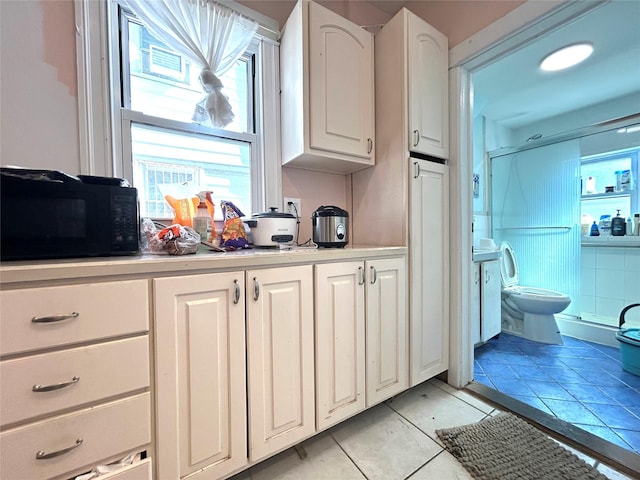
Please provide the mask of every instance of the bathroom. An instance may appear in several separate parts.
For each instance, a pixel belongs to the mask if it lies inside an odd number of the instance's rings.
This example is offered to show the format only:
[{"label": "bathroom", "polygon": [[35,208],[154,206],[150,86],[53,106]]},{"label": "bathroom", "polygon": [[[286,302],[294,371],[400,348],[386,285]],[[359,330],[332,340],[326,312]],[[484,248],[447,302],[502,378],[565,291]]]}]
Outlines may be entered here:
[{"label": "bathroom", "polygon": [[[623,31],[624,16],[637,19],[639,13],[627,2],[613,2],[566,27],[567,32],[553,32],[501,60],[474,73],[473,135],[475,184],[473,199],[474,247],[483,238],[493,238],[498,247],[504,240],[511,244],[519,269],[519,284],[560,292],[568,296],[572,302],[555,318],[566,347],[576,347],[571,354],[586,356],[572,359],[577,368],[591,361],[587,356],[603,355],[606,361],[619,361],[619,346],[615,336],[620,312],[625,305],[640,302],[640,237],[611,235],[606,222],[600,223],[600,215],[615,217],[618,209],[633,231],[633,215],[640,212],[638,193],[638,155],[640,151],[640,84],[636,73],[629,76],[627,85],[620,83],[609,97],[599,91],[606,82],[586,66],[575,68],[569,84],[552,85],[549,77],[532,79],[529,89],[518,83],[527,53],[536,62],[543,57],[542,51],[561,36],[563,41],[571,38],[570,29],[577,28],[583,31],[612,31],[601,23],[613,20],[616,31]],[[565,391],[550,400],[542,399],[525,386],[520,392],[514,386],[514,379],[505,377],[506,393],[621,446],[637,451],[640,447],[640,411],[634,410],[621,429],[619,411],[608,421],[605,413],[597,414],[588,401],[569,410]],[[626,38],[615,55],[610,56],[639,70],[638,38]],[[529,104],[524,104],[495,80],[501,76],[510,78],[514,89],[519,89]],[[623,191],[617,183],[616,171],[631,170],[631,185]],[[627,312],[625,327],[640,327],[640,307]],[[623,392],[614,381],[610,387],[599,384],[597,394],[613,397]],[[640,401],[638,377],[629,375],[633,387],[630,391],[632,405]],[[588,101],[580,97],[582,78],[590,78]],[[550,355],[555,346],[541,344],[540,348],[527,346],[530,350]],[[513,343],[509,364],[527,363],[515,358],[520,345]],[[529,120],[532,102],[547,111]],[[604,227],[598,236],[589,236],[593,221]],[[576,100],[572,109],[555,110],[565,100]],[[612,67],[603,71],[616,71],[623,80],[625,70]],[[485,372],[476,370],[475,379],[482,382]],[[597,346],[597,350],[588,350],[582,340]],[[573,384],[564,378],[557,383],[564,386]],[[550,378],[539,377],[537,388]],[[504,322],[502,331],[508,333],[511,326]],[[564,98],[553,97],[554,87]],[[519,338],[500,334],[500,343],[506,338]],[[500,89],[500,98],[493,90]]]}]

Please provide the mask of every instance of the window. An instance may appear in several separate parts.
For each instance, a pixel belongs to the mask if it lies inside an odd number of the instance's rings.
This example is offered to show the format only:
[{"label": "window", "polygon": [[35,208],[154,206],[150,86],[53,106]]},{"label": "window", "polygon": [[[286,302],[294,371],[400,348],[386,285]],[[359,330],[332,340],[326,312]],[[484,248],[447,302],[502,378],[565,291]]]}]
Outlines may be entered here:
[{"label": "window", "polygon": [[[141,216],[159,219],[172,219],[172,212],[162,193],[162,184],[187,182],[193,194],[203,191],[212,191],[215,203],[219,205],[221,199],[231,201],[247,215],[263,207],[261,182],[257,174],[262,169],[256,164],[259,160],[259,132],[256,127],[255,118],[260,109],[256,94],[259,87],[254,84],[256,63],[260,61],[259,44],[256,40],[228,72],[220,77],[234,114],[234,120],[222,130],[196,123],[191,120],[196,103],[205,95],[199,81],[200,68],[152,35],[131,12],[119,5],[112,13],[112,21],[118,21],[119,77],[114,84],[120,86],[120,104],[116,110],[116,118],[121,126],[123,139],[122,152],[126,176],[131,179],[139,194]],[[221,220],[221,211],[217,208],[216,213]]]},{"label": "window", "polygon": [[[584,157],[581,161],[582,195],[581,210],[583,224],[590,224],[594,221],[599,222],[602,215],[609,215],[613,218],[619,212],[625,219],[640,211],[638,200],[638,193],[635,180],[638,174],[638,159],[640,148]],[[624,183],[625,176],[630,179],[629,183]]]},{"label": "window", "polygon": [[[199,100],[205,93],[193,90],[191,65],[167,46],[146,35],[139,22],[122,8],[121,0],[76,0],[74,4],[78,30],[77,43],[78,103],[80,139],[80,174],[122,177],[144,192],[139,195],[146,213],[166,218],[170,216],[153,186],[161,182],[204,181],[214,192],[214,197],[220,199],[225,194],[247,214],[274,206],[282,206],[279,104],[279,29],[276,21],[231,0],[224,0],[224,4],[257,21],[259,26],[251,49],[223,79],[226,94],[234,106],[235,120],[223,130],[210,128],[191,122],[192,105],[187,118],[176,113],[175,104],[187,101],[180,95],[192,95]],[[159,100],[147,101],[135,94],[137,90],[126,83],[153,78],[156,84],[165,89]],[[178,136],[189,145],[198,145],[181,153],[173,142]],[[241,168],[245,169],[243,185],[235,175]],[[163,114],[150,110],[161,104]],[[137,52],[131,57],[130,40]],[[137,165],[133,164],[134,140]],[[235,149],[234,162],[228,152]],[[147,142],[152,137],[157,143],[153,145]],[[226,80],[228,75],[235,76],[235,80]],[[176,90],[183,93],[172,96]]]}]

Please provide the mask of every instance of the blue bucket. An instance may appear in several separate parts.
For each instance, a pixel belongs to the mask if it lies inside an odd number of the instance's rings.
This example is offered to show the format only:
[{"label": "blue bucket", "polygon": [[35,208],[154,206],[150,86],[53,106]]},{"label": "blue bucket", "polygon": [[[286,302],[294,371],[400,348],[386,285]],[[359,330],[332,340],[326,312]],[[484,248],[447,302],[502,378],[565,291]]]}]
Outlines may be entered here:
[{"label": "blue bucket", "polygon": [[620,319],[619,330],[616,334],[616,338],[620,343],[620,348],[622,357],[623,369],[632,374],[640,376],[640,329],[634,328],[623,329],[622,326],[625,322],[625,314],[631,308],[640,306],[640,304],[633,304],[624,308],[620,315]]}]

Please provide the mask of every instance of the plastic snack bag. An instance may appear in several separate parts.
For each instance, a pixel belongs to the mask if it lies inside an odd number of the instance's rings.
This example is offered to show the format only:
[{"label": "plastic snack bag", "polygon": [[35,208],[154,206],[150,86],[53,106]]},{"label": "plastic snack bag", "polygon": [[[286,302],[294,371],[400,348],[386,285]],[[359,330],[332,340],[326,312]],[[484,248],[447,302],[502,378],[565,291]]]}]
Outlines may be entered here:
[{"label": "plastic snack bag", "polygon": [[220,246],[228,250],[233,250],[237,249],[250,248],[247,237],[241,217],[245,216],[232,202],[221,200],[221,207],[224,219],[224,224],[221,239]]},{"label": "plastic snack bag", "polygon": [[196,253],[201,240],[200,235],[191,228],[176,224],[167,227],[159,228],[151,219],[143,219],[141,226],[141,251],[144,253],[159,254],[182,255]]},{"label": "plastic snack bag", "polygon": [[205,241],[210,244],[215,246],[219,246],[220,240],[216,231],[215,227],[214,216],[215,208],[211,194],[213,193],[208,190],[205,194],[205,202],[207,209],[209,215],[211,219],[211,227],[210,232],[208,229],[208,235]]}]

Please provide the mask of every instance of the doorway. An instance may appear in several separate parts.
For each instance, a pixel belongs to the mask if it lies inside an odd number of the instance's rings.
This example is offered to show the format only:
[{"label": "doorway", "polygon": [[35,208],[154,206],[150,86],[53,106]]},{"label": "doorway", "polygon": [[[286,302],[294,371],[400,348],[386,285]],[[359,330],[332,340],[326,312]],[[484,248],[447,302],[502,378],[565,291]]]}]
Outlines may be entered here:
[{"label": "doorway", "polygon": [[[455,200],[460,203],[460,216],[453,219],[452,238],[461,252],[472,252],[473,236],[470,226],[473,215],[473,200],[471,187],[473,180],[473,167],[467,159],[473,158],[475,137],[473,133],[475,120],[472,102],[474,91],[472,77],[474,73],[530,43],[537,37],[561,27],[601,5],[588,2],[576,2],[558,7],[548,6],[544,11],[534,10],[545,6],[533,4],[546,2],[528,2],[501,22],[497,22],[483,31],[472,41],[451,50],[451,80],[453,105],[452,118],[452,179],[456,182],[452,186],[452,207]],[[452,262],[452,285],[459,283],[458,291],[452,291],[452,303],[458,295],[460,305],[457,310],[452,309],[452,361],[449,382],[456,386],[463,386],[473,378],[473,346],[471,342],[471,326],[463,319],[470,318],[471,306],[463,300],[470,297],[472,279],[470,263],[463,254],[459,264]]]}]

